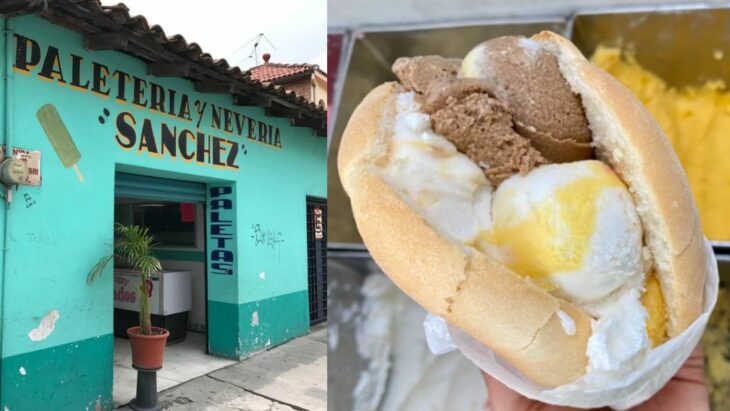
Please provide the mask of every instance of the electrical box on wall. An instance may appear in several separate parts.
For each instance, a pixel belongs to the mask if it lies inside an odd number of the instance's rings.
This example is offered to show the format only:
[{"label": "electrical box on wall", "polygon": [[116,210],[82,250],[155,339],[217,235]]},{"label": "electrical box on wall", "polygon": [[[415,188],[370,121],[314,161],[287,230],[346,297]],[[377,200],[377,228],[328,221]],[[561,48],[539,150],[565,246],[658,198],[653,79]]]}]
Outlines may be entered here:
[{"label": "electrical box on wall", "polygon": [[9,159],[4,159],[0,165],[0,180],[7,185],[12,185],[19,184],[27,179],[28,175],[28,170],[25,163],[21,160],[13,158],[7,158]]},{"label": "electrical box on wall", "polygon": [[[0,165],[0,180],[7,185],[14,185],[18,184],[22,185],[37,186],[41,186],[41,152],[14,147],[12,158],[4,159]],[[5,158],[6,146],[0,146],[0,158]]]}]

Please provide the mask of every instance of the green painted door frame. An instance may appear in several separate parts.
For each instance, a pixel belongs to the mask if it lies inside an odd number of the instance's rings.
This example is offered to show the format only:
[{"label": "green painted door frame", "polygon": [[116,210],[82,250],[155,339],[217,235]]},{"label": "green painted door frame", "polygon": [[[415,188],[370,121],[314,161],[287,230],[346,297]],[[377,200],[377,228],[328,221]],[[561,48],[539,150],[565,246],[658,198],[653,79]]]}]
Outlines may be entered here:
[{"label": "green painted door frame", "polygon": [[[219,286],[216,281],[217,277],[229,278],[236,276],[237,254],[237,246],[233,240],[240,235],[239,228],[236,224],[236,184],[200,181],[187,181],[185,175],[177,175],[175,179],[153,177],[148,175],[117,172],[115,176],[115,197],[137,198],[155,201],[169,201],[203,203],[205,211],[204,216],[205,229],[203,259],[205,265],[206,331],[206,350],[208,354],[234,359],[240,359],[246,354],[242,351],[239,336],[240,313],[238,309],[230,311],[226,304],[211,304],[211,302],[224,302],[228,299],[236,301],[238,297],[237,288]],[[175,255],[168,250],[161,250],[163,254]],[[215,320],[210,323],[211,312]]]}]

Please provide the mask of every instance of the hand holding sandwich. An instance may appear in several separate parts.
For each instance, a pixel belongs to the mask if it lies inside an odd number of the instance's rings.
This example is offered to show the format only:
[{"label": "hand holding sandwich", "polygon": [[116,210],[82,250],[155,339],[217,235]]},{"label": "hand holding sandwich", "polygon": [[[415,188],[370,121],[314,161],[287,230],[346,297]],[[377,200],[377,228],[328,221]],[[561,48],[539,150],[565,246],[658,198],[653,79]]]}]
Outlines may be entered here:
[{"label": "hand holding sandwich", "polygon": [[[658,392],[647,401],[631,409],[631,411],[709,411],[709,405],[707,388],[704,381],[704,358],[701,345],[698,345],[692,354],[675,376]],[[486,408],[490,411],[580,411],[580,409],[550,405],[531,400],[510,389],[495,379],[484,373],[483,374],[489,397]],[[604,410],[610,411],[609,407]]]}]

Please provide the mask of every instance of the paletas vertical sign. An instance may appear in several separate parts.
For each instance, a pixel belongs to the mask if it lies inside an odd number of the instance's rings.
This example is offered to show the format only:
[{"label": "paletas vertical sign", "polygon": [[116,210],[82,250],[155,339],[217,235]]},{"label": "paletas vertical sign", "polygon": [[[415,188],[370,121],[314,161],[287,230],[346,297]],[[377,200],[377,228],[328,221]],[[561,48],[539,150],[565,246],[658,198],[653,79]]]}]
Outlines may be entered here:
[{"label": "paletas vertical sign", "polygon": [[236,256],[235,239],[236,228],[235,219],[235,200],[234,184],[226,185],[209,185],[208,192],[208,241],[207,245],[208,253],[209,273],[220,275],[235,275],[235,260]]}]

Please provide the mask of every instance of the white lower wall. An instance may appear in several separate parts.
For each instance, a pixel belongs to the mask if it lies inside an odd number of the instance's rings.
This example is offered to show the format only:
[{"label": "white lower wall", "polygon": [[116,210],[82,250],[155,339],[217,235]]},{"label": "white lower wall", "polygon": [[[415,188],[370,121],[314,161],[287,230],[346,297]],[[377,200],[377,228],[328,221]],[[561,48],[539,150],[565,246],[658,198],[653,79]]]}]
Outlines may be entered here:
[{"label": "white lower wall", "polygon": [[[188,320],[188,329],[202,332],[206,331],[206,297],[205,293],[206,285],[206,270],[204,261],[188,261],[161,259],[162,266],[167,270],[187,270],[192,272],[192,305]],[[205,253],[205,241],[204,237],[205,233],[203,206],[199,203],[196,207],[196,247],[192,249],[161,248],[161,250],[172,250],[184,252],[200,252]]]}]

